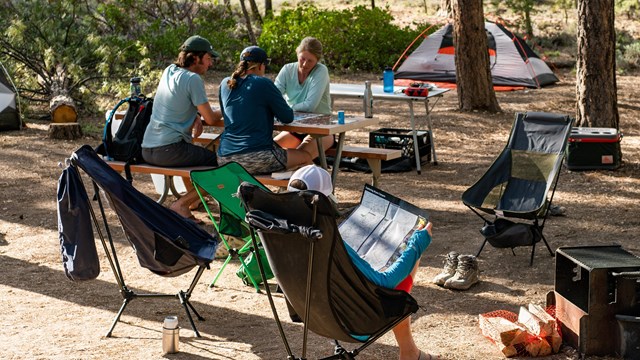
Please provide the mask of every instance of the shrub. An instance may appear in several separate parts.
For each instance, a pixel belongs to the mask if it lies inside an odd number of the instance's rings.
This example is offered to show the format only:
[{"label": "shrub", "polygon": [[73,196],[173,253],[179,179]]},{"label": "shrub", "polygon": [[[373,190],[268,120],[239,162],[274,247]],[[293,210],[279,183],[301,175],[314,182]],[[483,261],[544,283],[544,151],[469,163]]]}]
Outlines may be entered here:
[{"label": "shrub", "polygon": [[408,27],[400,28],[391,23],[393,18],[387,10],[377,8],[371,9],[361,6],[345,10],[319,10],[314,5],[306,3],[294,8],[284,8],[279,15],[265,19],[261,34],[258,40],[259,45],[269,53],[275,66],[280,66],[296,60],[295,49],[305,36],[314,36],[323,43],[324,53],[324,62],[331,70],[352,71],[381,71],[384,67],[393,65],[404,50],[426,25],[416,26],[417,30],[413,30]]}]

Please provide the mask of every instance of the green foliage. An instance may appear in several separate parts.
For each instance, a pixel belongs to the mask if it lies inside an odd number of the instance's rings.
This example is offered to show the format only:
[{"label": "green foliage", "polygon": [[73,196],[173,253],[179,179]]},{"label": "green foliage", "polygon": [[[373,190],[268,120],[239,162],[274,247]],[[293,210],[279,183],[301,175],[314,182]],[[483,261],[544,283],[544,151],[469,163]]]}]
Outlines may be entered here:
[{"label": "green foliage", "polygon": [[217,67],[231,67],[237,53],[247,42],[242,28],[237,25],[238,14],[231,9],[208,2],[189,2],[169,0],[110,0],[94,1],[68,0],[50,1],[0,0],[0,60],[13,69],[12,74],[23,98],[35,102],[46,103],[56,93],[66,93],[76,100],[80,109],[91,112],[96,105],[103,108],[102,101],[110,104],[128,94],[128,81],[133,76],[143,76],[143,90],[148,94],[153,91],[163,68],[176,58],[180,44],[189,36],[198,34],[208,38],[223,57],[223,63]]},{"label": "green foliage", "polygon": [[621,31],[616,33],[616,55],[617,67],[619,71],[623,72],[627,70],[640,68],[640,42],[627,32],[625,31]]},{"label": "green foliage", "polygon": [[278,15],[265,19],[262,32],[257,42],[270,54],[273,63],[280,66],[296,60],[295,49],[305,36],[314,36],[322,42],[324,51],[324,62],[331,70],[354,71],[381,71],[384,67],[393,65],[405,49],[425,26],[416,26],[420,30],[402,29],[392,24],[393,18],[387,10],[377,8],[371,9],[360,6],[345,10],[320,10],[308,2],[295,8],[285,8]]}]

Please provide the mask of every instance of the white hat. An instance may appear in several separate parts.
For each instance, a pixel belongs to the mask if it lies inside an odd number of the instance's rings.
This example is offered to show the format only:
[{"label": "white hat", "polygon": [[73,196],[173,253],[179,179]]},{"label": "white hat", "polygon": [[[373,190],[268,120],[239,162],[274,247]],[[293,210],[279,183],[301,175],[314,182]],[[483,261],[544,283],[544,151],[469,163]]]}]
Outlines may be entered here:
[{"label": "white hat", "polygon": [[287,191],[297,191],[301,190],[290,186],[293,180],[299,180],[306,184],[308,190],[313,190],[321,192],[326,196],[330,196],[332,194],[333,190],[331,175],[324,169],[315,165],[307,165],[295,171],[289,180]]}]

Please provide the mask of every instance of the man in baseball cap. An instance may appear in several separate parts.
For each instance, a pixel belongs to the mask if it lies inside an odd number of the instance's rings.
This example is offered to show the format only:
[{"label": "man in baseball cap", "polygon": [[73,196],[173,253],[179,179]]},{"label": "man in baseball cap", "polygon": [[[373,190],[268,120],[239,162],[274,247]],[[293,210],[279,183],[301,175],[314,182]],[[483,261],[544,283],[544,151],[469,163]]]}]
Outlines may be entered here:
[{"label": "man in baseball cap", "polygon": [[[142,146],[142,156],[147,163],[158,166],[171,167],[200,166],[217,166],[216,154],[206,148],[193,144],[192,138],[200,136],[203,131],[203,124],[212,125],[222,118],[221,110],[213,110],[209,102],[203,77],[215,62],[214,58],[220,57],[208,40],[198,35],[190,36],[180,47],[177,60],[164,70],[155,94],[151,118],[144,135]],[[171,205],[171,209],[180,215],[200,223],[190,211],[200,203],[198,194],[190,185],[189,178],[182,178],[189,191]]]},{"label": "man in baseball cap", "polygon": [[190,52],[205,52],[210,54],[214,58],[219,58],[220,54],[214,50],[210,42],[206,39],[198,35],[195,35],[190,37],[184,42],[180,48],[181,51]]}]

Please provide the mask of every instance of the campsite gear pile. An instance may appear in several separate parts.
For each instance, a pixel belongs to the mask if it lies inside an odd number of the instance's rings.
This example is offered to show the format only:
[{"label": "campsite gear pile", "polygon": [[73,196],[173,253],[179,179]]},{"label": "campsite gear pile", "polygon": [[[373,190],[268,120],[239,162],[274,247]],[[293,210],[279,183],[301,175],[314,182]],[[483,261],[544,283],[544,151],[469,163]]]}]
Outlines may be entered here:
[{"label": "campsite gear pile", "polygon": [[565,337],[565,342],[578,350],[582,358],[589,355],[621,355],[628,359],[639,359],[640,352],[640,258],[624,249],[619,245],[560,247],[556,252],[555,289],[547,295],[547,305],[556,305],[558,320],[562,325],[563,332],[570,335]]},{"label": "campsite gear pile", "polygon": [[[560,81],[542,59],[529,47],[525,41],[508,30],[502,25],[497,23],[485,22],[492,80],[494,85],[513,87],[520,87],[539,88]],[[405,51],[400,58],[405,60],[396,71],[395,78],[439,82],[456,83],[455,54],[453,36],[453,24],[448,24],[437,31],[425,38],[422,43],[405,59]]]},{"label": "campsite gear pile", "polygon": [[[521,246],[531,246],[530,264],[532,266],[537,242],[543,241],[550,255],[554,255],[543,233],[543,229],[552,203],[566,149],[566,145],[574,119],[567,115],[539,112],[517,113],[507,144],[483,176],[463,193],[462,198],[463,203],[484,221],[483,235],[484,239],[476,255],[479,255],[487,242],[496,247],[512,249]],[[487,214],[492,215],[493,219],[488,219]],[[518,223],[509,219],[518,219]]]},{"label": "campsite gear pile", "polygon": [[573,127],[569,136],[567,148],[566,165],[569,170],[597,170],[601,169],[614,170],[621,166],[621,154],[620,143],[622,138],[622,134],[614,128]]},{"label": "campsite gear pile", "polygon": [[462,290],[466,290],[475,284],[479,282],[479,269],[477,259],[474,255],[461,255],[454,251],[447,253],[445,258],[443,271],[434,277],[433,282],[435,284],[449,289]]},{"label": "campsite gear pile", "polygon": [[562,343],[562,339],[560,327],[554,317],[555,309],[546,310],[537,305],[529,304],[527,308],[521,306],[518,314],[504,310],[495,311],[479,315],[479,325],[483,335],[493,342],[506,357],[541,356],[547,356],[558,352]]}]

